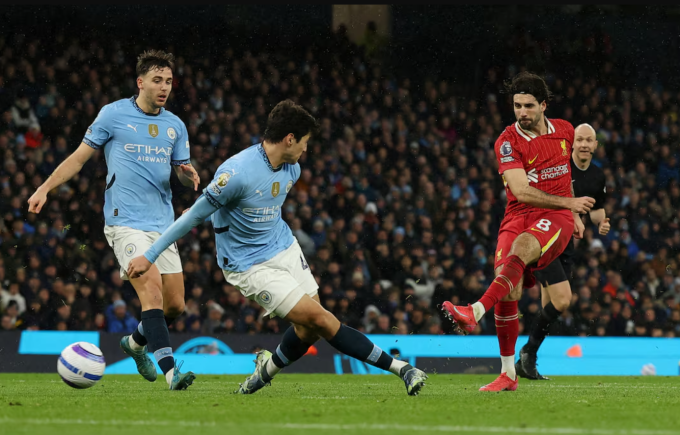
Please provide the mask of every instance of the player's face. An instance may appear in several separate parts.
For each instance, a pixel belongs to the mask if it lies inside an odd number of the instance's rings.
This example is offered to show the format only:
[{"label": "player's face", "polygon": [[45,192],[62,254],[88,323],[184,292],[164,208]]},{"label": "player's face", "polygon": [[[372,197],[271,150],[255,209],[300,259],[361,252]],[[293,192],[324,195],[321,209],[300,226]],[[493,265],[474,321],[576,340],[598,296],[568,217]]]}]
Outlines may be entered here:
[{"label": "player's face", "polygon": [[573,147],[576,158],[583,160],[590,160],[598,145],[596,138],[595,133],[592,129],[585,127],[579,127],[575,132],[574,146]]},{"label": "player's face", "polygon": [[546,103],[544,102],[539,104],[535,97],[529,94],[515,94],[513,97],[515,116],[523,130],[533,130],[542,120],[544,111],[546,107]]},{"label": "player's face", "polygon": [[288,149],[289,159],[289,163],[297,163],[303,152],[306,152],[309,138],[310,139],[311,134],[308,134],[304,136],[298,141],[294,138],[292,134],[289,135],[290,139],[290,145]]},{"label": "player's face", "polygon": [[147,103],[154,107],[159,108],[165,105],[172,89],[172,82],[173,76],[170,68],[164,67],[166,68],[151,68],[145,75],[138,78],[137,81],[140,91]]}]

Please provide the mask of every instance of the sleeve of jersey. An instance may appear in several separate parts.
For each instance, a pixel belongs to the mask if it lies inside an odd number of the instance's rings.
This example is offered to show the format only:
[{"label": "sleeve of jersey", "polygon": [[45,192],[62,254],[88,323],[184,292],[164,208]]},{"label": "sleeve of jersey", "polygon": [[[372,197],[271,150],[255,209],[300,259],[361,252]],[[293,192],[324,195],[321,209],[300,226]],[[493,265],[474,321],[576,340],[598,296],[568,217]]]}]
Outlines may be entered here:
[{"label": "sleeve of jersey", "polygon": [[499,165],[499,174],[503,174],[507,170],[517,168],[524,168],[522,161],[522,155],[516,144],[513,143],[508,136],[503,135],[495,142],[495,152]]},{"label": "sleeve of jersey", "polygon": [[111,137],[112,133],[111,115],[110,117],[111,108],[107,105],[102,108],[93,123],[89,126],[83,139],[83,142],[95,149],[99,149],[107,143]]},{"label": "sleeve of jersey", "polygon": [[193,228],[205,221],[205,219],[214,213],[217,209],[211,202],[207,200],[205,195],[202,195],[192,206],[189,211],[185,213],[168,228],[152,245],[144,254],[145,258],[153,264],[160,255],[163,252],[173,243],[185,235]]},{"label": "sleeve of jersey", "polygon": [[605,203],[606,199],[606,184],[605,177],[603,176],[599,178],[598,189],[598,193],[595,198],[595,203],[593,207],[593,210],[604,208]]},{"label": "sleeve of jersey", "polygon": [[185,124],[181,122],[181,128],[179,133],[176,138],[174,146],[171,160],[171,164],[176,166],[184,164],[190,164],[190,145],[188,137],[188,133]]},{"label": "sleeve of jersey", "polygon": [[213,180],[203,191],[206,198],[214,207],[219,208],[227,205],[228,203],[237,201],[243,197],[247,183],[247,174],[239,169],[226,167],[217,172]]}]

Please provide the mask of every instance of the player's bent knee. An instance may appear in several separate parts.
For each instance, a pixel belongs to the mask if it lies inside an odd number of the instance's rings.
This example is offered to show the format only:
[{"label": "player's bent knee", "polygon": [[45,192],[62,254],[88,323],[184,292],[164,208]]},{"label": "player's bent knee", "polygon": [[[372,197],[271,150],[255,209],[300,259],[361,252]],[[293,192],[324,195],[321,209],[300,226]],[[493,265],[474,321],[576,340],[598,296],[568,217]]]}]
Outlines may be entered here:
[{"label": "player's bent knee", "polygon": [[315,333],[320,336],[326,338],[331,338],[336,333],[339,326],[339,322],[332,313],[320,307],[320,309],[310,316],[310,324]]},{"label": "player's bent knee", "polygon": [[184,312],[185,308],[185,301],[180,299],[176,299],[171,302],[165,305],[164,311],[165,315],[169,317],[178,317]]},{"label": "player's bent knee", "polygon": [[541,250],[541,246],[537,238],[530,234],[526,233],[522,233],[517,237],[513,243],[510,251],[510,255],[516,255],[527,265],[534,263],[540,258]]},{"label": "player's bent knee", "polygon": [[319,340],[319,336],[313,329],[306,326],[301,325],[297,324],[294,324],[295,332],[299,339],[305,343],[314,343]]}]

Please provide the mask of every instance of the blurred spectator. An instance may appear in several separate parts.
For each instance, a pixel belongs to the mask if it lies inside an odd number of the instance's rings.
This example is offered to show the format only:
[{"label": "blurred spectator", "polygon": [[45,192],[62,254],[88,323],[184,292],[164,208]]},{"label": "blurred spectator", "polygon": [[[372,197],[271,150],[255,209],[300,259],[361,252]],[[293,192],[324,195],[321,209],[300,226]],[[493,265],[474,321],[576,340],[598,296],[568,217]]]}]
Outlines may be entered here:
[{"label": "blurred spectator", "polygon": [[127,334],[132,333],[137,327],[139,322],[127,310],[127,304],[121,299],[114,302],[107,310],[106,316],[107,328],[108,332]]}]

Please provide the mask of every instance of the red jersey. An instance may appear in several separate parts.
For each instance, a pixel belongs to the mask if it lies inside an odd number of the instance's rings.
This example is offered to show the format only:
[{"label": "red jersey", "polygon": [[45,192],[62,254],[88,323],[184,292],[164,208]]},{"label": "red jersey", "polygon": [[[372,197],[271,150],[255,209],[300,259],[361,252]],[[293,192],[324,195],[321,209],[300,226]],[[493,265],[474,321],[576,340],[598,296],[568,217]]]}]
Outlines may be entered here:
[{"label": "red jersey", "polygon": [[[534,187],[546,193],[558,196],[571,197],[571,171],[570,164],[574,135],[574,128],[569,122],[557,119],[549,120],[545,117],[548,127],[548,133],[540,136],[522,129],[518,122],[506,128],[495,143],[495,151],[499,166],[499,174],[503,174],[507,169],[522,168],[526,171],[530,186]],[[508,201],[505,216],[518,215],[541,209],[518,202],[503,177]]]}]

